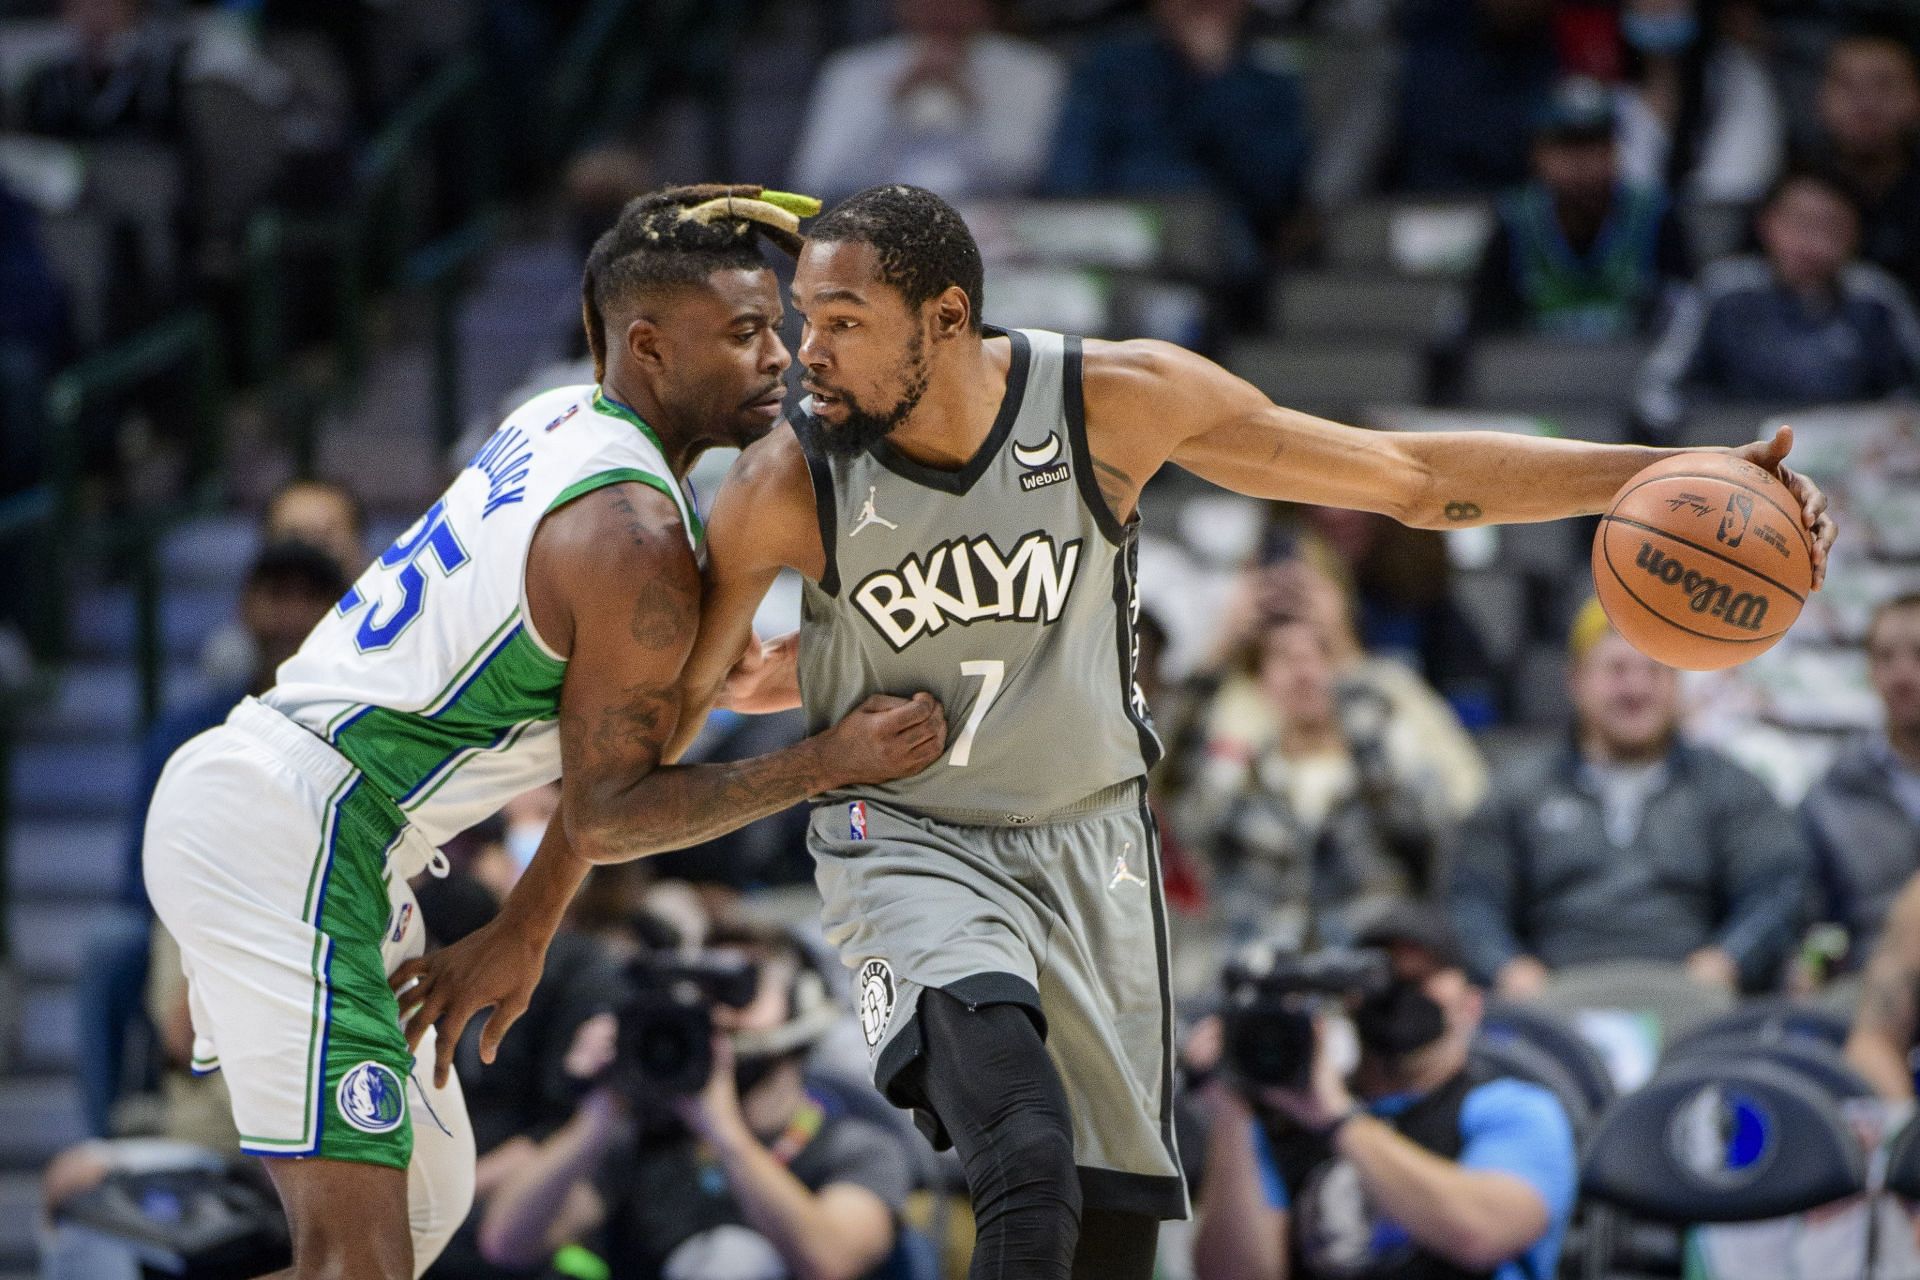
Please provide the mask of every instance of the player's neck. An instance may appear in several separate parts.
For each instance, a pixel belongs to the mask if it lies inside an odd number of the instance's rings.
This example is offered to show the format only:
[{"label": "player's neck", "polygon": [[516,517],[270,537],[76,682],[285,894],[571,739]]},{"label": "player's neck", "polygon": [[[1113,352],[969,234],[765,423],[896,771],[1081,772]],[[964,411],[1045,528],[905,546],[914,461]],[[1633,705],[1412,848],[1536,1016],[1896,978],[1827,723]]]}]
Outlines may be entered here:
[{"label": "player's neck", "polygon": [[938,361],[930,372],[928,386],[912,413],[886,437],[893,448],[923,465],[944,470],[959,470],[972,461],[991,431],[1006,397],[1011,358],[1010,344],[996,344],[996,350],[976,335],[961,339],[961,347]]},{"label": "player's neck", "polygon": [[666,411],[648,385],[640,378],[629,376],[626,370],[610,367],[599,385],[603,396],[630,411],[648,426],[659,441],[669,469],[676,480],[683,479],[695,458],[714,442],[702,439],[687,430]]}]

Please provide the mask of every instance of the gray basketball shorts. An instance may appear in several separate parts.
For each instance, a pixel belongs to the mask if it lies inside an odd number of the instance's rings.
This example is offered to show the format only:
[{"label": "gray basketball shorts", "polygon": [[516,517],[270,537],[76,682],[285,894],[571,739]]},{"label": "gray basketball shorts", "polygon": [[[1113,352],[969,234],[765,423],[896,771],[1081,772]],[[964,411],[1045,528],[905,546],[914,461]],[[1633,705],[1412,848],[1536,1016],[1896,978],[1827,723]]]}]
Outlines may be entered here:
[{"label": "gray basketball shorts", "polygon": [[1090,1206],[1175,1218],[1188,1216],[1187,1194],[1172,1130],[1172,1011],[1157,836],[1140,787],[1115,788],[1113,804],[1065,819],[1014,826],[958,825],[921,816],[872,800],[825,802],[814,809],[808,828],[827,935],[852,973],[852,991],[878,1088],[897,1105],[910,1109],[937,1149],[951,1145],[944,1128],[903,1072],[926,1051],[918,1017],[920,992],[936,988],[974,1008],[1001,1003],[1024,1007],[1041,1031],[1070,1103],[1083,1201]]}]

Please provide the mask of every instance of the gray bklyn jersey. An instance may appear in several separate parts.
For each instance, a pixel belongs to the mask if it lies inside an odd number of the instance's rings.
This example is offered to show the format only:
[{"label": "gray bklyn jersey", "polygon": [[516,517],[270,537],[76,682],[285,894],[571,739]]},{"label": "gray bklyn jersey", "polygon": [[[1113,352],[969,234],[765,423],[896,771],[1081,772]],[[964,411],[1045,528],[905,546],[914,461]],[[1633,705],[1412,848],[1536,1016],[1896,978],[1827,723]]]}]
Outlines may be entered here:
[{"label": "gray bklyn jersey", "polygon": [[830,457],[816,442],[822,427],[801,412],[793,422],[809,461],[827,564],[822,580],[804,587],[799,667],[804,706],[812,731],[829,726],[874,693],[932,692],[945,706],[949,730],[947,754],[920,774],[857,793],[950,821],[1015,824],[1073,811],[1078,804],[1146,772],[1161,750],[1135,682],[1135,527],[1117,522],[1095,484],[1083,421],[1081,339],[1040,330],[988,331],[1012,342],[1005,398],[976,458],[957,472],[921,466],[883,440],[852,459]]}]

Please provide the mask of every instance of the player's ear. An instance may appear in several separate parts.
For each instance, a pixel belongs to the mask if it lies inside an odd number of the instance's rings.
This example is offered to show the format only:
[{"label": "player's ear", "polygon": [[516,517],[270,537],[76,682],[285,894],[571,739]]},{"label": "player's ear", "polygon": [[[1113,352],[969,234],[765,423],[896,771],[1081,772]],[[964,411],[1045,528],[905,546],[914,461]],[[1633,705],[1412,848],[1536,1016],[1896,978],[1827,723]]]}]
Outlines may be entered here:
[{"label": "player's ear", "polygon": [[663,333],[659,325],[649,318],[642,316],[631,321],[626,330],[626,344],[630,356],[642,366],[658,370],[663,358],[662,347]]},{"label": "player's ear", "polygon": [[957,337],[971,329],[971,301],[965,291],[957,285],[950,285],[932,300],[934,336],[938,339]]}]

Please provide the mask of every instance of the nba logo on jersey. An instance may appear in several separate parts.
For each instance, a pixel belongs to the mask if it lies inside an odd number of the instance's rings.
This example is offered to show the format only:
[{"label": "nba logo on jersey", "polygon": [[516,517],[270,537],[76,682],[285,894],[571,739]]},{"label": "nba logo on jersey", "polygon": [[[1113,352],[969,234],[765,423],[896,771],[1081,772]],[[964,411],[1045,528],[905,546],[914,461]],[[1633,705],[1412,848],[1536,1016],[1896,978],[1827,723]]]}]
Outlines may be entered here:
[{"label": "nba logo on jersey", "polygon": [[395,918],[395,922],[390,933],[390,940],[395,943],[401,942],[404,938],[414,910],[414,902],[404,902]]},{"label": "nba logo on jersey", "polygon": [[867,811],[864,802],[856,801],[849,803],[850,838],[857,841],[864,841],[867,837],[868,830]]}]

